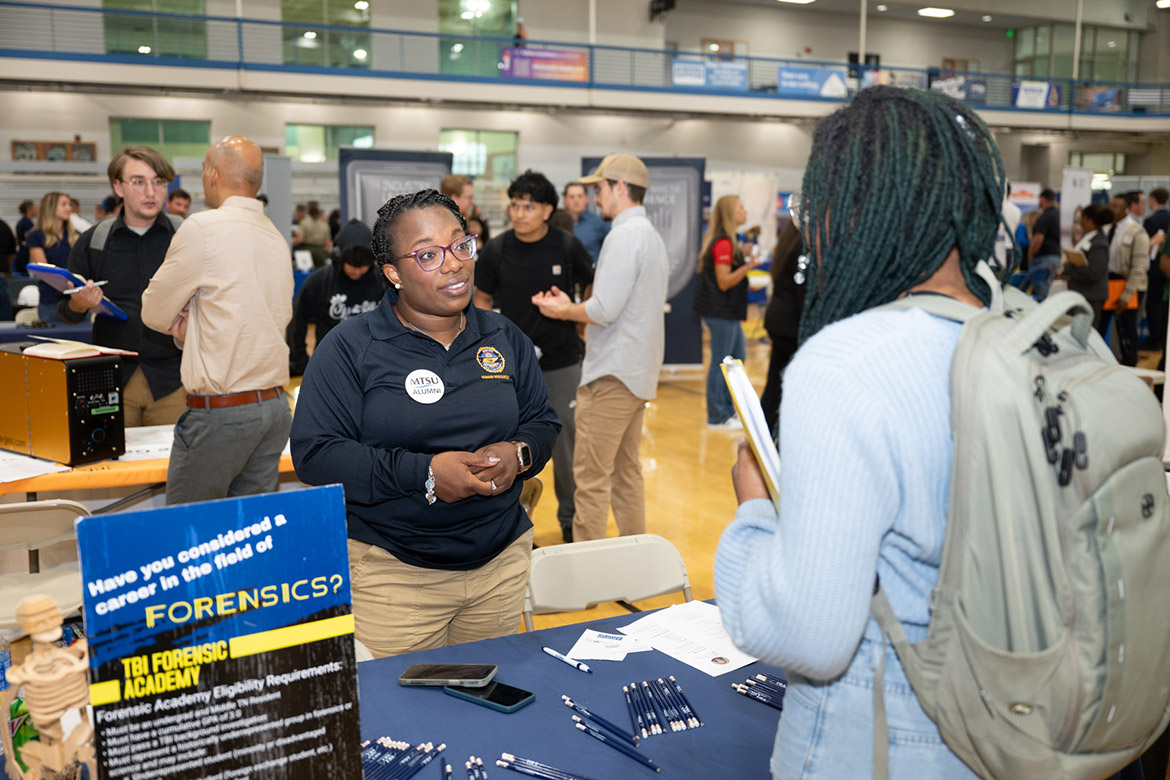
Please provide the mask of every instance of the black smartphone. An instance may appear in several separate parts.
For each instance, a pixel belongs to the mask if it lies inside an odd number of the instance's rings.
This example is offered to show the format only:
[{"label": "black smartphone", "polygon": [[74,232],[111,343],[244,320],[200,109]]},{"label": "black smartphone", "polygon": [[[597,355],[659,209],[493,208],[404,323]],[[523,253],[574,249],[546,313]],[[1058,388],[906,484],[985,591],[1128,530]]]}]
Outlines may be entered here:
[{"label": "black smartphone", "polygon": [[416,664],[404,671],[398,681],[400,685],[413,686],[446,686],[451,685],[476,688],[488,685],[496,675],[497,666],[490,664]]},{"label": "black smartphone", "polygon": [[534,701],[535,697],[532,692],[502,683],[494,680],[489,685],[482,687],[468,687],[448,686],[444,687],[444,693],[506,713],[514,712]]}]

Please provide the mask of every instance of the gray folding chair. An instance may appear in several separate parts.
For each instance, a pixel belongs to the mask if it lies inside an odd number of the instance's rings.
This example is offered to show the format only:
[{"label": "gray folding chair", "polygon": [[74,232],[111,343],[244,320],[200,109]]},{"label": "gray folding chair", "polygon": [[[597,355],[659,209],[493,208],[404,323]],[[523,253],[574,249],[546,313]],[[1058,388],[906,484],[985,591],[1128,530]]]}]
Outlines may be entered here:
[{"label": "gray folding chair", "polygon": [[37,593],[51,596],[57,603],[64,616],[81,608],[83,596],[80,572],[75,570],[40,572],[39,550],[56,543],[75,539],[74,521],[78,516],[90,517],[91,513],[83,504],[66,500],[48,500],[24,503],[0,504],[0,550],[27,550],[29,562],[29,572],[0,576],[0,628],[16,628],[16,606],[25,596]]},{"label": "gray folding chair", "polygon": [[681,590],[686,601],[692,600],[689,578],[684,560],[674,545],[662,537],[650,533],[560,545],[533,550],[523,614],[526,630],[533,630],[532,614],[583,610],[599,603],[614,601],[631,602]]}]

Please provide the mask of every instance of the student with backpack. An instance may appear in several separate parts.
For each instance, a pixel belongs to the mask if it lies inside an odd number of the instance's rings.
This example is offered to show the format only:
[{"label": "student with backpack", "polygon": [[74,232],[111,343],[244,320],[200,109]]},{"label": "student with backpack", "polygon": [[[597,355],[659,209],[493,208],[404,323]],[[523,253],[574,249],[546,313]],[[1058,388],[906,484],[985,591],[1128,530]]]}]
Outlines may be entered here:
[{"label": "student with backpack", "polygon": [[[777,509],[749,450],[743,447],[732,475],[740,509],[721,539],[715,566],[716,593],[727,630],[739,647],[785,669],[789,682],[771,764],[773,777],[1104,777],[1133,760],[1165,725],[1170,686],[1162,659],[1170,622],[1154,604],[1170,584],[1159,563],[1169,554],[1166,489],[1159,458],[1164,437],[1153,396],[1115,364],[1091,328],[1091,308],[1076,293],[1058,293],[1040,307],[1001,287],[984,262],[993,252],[1004,186],[1003,164],[986,125],[969,107],[944,96],[915,90],[875,86],[820,123],[803,182],[804,233],[810,256],[800,349],[787,369],[780,416],[781,474]],[[1129,436],[1105,436],[1101,394],[1109,403],[1123,397]],[[990,355],[1011,367],[995,371],[982,349],[987,341],[1011,346]],[[979,371],[964,374],[968,354]]]}]

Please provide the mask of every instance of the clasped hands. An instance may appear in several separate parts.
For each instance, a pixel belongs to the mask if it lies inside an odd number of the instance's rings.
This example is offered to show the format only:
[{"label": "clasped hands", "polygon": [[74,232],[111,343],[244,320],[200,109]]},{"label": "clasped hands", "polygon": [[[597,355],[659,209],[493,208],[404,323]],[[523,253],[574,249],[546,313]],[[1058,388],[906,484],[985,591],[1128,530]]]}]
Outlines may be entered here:
[{"label": "clasped hands", "polygon": [[474,452],[452,451],[440,453],[433,457],[430,464],[435,483],[434,493],[437,498],[446,503],[452,503],[476,495],[488,496],[501,494],[511,488],[519,472],[519,463],[515,444],[508,442],[498,442],[485,446]]}]

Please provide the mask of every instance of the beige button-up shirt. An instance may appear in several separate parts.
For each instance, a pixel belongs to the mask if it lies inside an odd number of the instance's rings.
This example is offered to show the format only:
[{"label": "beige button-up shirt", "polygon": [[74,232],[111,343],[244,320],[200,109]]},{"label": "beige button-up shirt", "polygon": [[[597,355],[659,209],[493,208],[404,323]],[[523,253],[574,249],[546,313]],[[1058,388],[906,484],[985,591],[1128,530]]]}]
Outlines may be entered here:
[{"label": "beige button-up shirt", "polygon": [[288,244],[267,216],[260,200],[235,196],[227,198],[217,209],[203,211],[186,218],[174,235],[163,263],[152,278],[142,298],[142,320],[149,328],[168,333],[175,318],[188,303],[189,313],[181,367],[183,386],[193,395],[219,395],[284,386],[289,382],[288,349],[283,334],[290,319],[294,284]]}]

